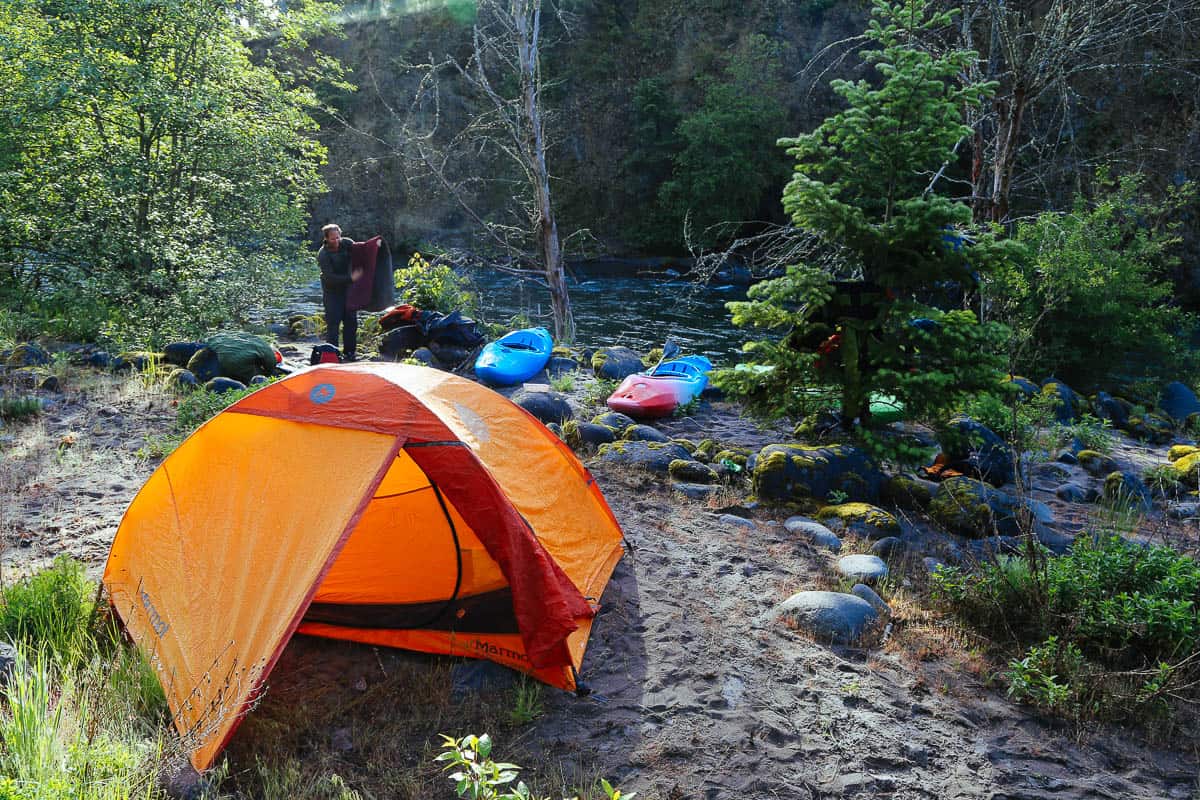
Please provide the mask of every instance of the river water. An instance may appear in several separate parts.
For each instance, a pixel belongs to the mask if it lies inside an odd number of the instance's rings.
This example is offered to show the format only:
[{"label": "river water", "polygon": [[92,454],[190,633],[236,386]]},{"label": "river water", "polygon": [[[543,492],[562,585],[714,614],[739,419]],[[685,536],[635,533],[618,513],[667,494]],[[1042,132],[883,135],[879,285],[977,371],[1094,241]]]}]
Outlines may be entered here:
[{"label": "river water", "polygon": [[[684,354],[703,354],[717,364],[728,366],[736,364],[742,343],[754,333],[733,327],[725,302],[745,299],[745,287],[732,285],[702,285],[657,270],[651,272],[609,262],[574,266],[568,288],[577,326],[577,344],[592,347],[623,345],[643,353],[669,338],[679,344]],[[480,299],[479,319],[486,322],[503,323],[522,313],[534,323],[553,330],[548,294],[543,286],[497,271],[473,270],[466,273]],[[314,283],[302,288],[293,299],[292,309],[313,313],[320,310],[320,284]]]}]

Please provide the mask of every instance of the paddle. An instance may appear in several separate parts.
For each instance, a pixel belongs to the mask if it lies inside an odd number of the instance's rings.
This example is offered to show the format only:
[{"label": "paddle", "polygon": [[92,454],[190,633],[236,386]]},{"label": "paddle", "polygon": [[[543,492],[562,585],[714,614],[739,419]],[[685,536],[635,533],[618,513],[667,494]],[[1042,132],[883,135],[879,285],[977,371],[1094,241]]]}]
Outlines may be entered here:
[{"label": "paddle", "polygon": [[646,374],[653,375],[657,369],[665,360],[674,358],[681,352],[681,348],[674,342],[668,339],[664,343],[662,355],[658,361]]}]

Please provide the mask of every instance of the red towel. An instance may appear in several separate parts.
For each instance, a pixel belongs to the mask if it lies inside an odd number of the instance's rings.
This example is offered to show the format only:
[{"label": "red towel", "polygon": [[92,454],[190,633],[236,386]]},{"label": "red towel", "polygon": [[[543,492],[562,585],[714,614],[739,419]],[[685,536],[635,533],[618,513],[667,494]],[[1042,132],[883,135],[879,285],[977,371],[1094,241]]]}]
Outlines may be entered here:
[{"label": "red towel", "polygon": [[377,257],[382,241],[382,236],[376,236],[364,242],[357,242],[351,245],[351,275],[359,274],[357,278],[353,280],[348,290],[346,305],[348,311],[357,311],[368,307],[371,303],[375,277]]}]

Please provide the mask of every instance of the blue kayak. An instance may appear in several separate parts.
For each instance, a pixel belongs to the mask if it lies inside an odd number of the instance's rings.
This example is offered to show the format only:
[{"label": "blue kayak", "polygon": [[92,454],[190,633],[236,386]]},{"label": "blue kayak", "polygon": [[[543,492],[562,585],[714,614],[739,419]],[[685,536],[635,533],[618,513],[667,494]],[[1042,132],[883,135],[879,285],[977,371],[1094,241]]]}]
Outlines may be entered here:
[{"label": "blue kayak", "polygon": [[485,346],[475,362],[475,373],[482,381],[494,385],[511,385],[525,381],[543,369],[549,360],[554,340],[546,329],[539,327],[514,331]]}]

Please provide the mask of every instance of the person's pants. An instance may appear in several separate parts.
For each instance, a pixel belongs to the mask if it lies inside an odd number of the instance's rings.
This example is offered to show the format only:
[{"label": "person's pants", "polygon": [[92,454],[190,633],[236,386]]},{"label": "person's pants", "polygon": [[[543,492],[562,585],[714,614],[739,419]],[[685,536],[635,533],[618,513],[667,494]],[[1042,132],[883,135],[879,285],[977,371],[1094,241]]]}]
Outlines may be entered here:
[{"label": "person's pants", "polygon": [[326,325],[326,341],[336,347],[339,347],[339,327],[343,327],[345,344],[343,352],[346,358],[352,358],[356,356],[357,312],[346,311],[346,293],[337,294],[327,294],[323,297]]}]

